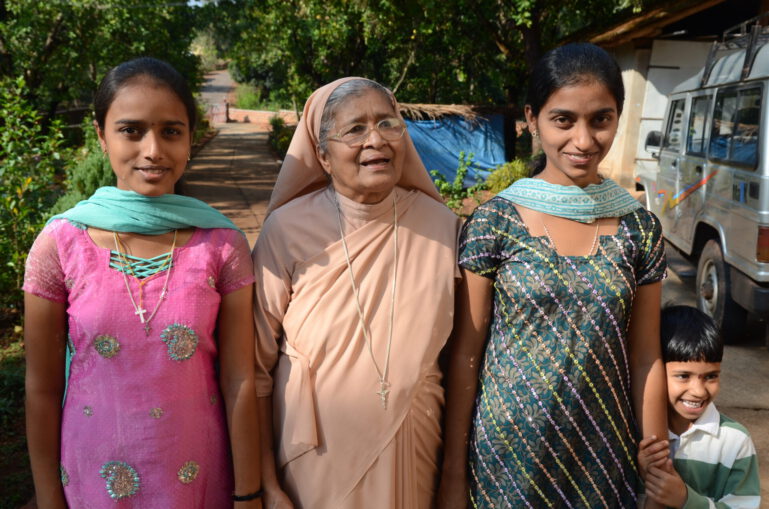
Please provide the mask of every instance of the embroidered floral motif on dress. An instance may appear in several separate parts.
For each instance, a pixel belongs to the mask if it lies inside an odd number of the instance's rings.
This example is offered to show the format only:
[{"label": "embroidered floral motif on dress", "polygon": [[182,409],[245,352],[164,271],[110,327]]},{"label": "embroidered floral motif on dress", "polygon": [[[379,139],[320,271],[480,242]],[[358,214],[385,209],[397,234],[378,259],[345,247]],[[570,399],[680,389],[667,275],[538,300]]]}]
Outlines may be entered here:
[{"label": "embroidered floral motif on dress", "polygon": [[126,463],[121,461],[111,461],[103,465],[100,471],[100,476],[106,480],[106,489],[110,497],[114,500],[118,500],[132,496],[139,490],[140,482],[140,478],[135,469]]},{"label": "embroidered floral motif on dress", "polygon": [[118,341],[115,337],[107,335],[99,335],[94,339],[93,346],[101,356],[107,359],[113,358],[120,351],[120,345]]},{"label": "embroidered floral motif on dress", "polygon": [[174,360],[179,361],[189,359],[195,353],[198,341],[198,337],[195,331],[189,327],[176,323],[165,328],[161,335],[161,339],[166,343],[169,357]]},{"label": "embroidered floral motif on dress", "polygon": [[184,463],[177,473],[179,481],[184,484],[188,484],[195,480],[200,470],[199,464],[193,461],[188,461]]}]

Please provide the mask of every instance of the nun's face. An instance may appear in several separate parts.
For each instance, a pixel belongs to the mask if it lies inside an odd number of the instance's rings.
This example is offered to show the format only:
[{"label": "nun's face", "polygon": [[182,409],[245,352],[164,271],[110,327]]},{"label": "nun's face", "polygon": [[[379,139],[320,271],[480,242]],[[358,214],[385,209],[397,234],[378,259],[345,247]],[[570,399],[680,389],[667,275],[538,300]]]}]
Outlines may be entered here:
[{"label": "nun's face", "polygon": [[[319,152],[318,156],[325,172],[330,175],[335,190],[344,196],[360,203],[378,203],[389,195],[401,177],[405,155],[406,141],[402,134],[396,137],[395,132],[404,125],[397,114],[389,97],[376,90],[371,89],[365,91],[362,95],[350,97],[338,108],[325,152]],[[351,129],[365,133],[368,129],[368,136],[356,146],[349,146],[342,134],[349,136]]]}]

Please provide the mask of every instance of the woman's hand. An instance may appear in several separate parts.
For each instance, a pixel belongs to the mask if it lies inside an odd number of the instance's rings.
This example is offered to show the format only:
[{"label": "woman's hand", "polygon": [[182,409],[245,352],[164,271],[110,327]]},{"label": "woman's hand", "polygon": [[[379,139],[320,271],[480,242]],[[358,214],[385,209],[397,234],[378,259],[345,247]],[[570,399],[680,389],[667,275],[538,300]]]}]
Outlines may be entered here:
[{"label": "woman's hand", "polygon": [[[253,304],[253,285],[249,285],[224,295],[221,301],[218,320],[218,335],[220,366],[220,385],[225,404],[233,463],[235,489],[236,493],[252,493],[261,488],[261,477],[259,421],[254,381],[254,331],[252,310]],[[261,508],[260,500],[256,499],[251,501],[234,502],[234,508],[239,509]]]},{"label": "woman's hand", "polygon": [[281,489],[279,485],[276,484],[270,488],[265,487],[263,499],[263,509],[292,509],[295,507],[286,493]]},{"label": "woman's hand", "polygon": [[656,436],[652,436],[645,438],[639,443],[638,454],[639,469],[642,477],[646,481],[649,469],[652,466],[659,468],[663,467],[670,454],[669,442],[665,440],[659,440]]},{"label": "woman's hand", "polygon": [[257,398],[259,410],[260,429],[261,441],[262,466],[263,506],[264,509],[293,509],[294,506],[287,494],[283,491],[278,479],[275,457],[273,446],[272,414],[272,396]]},{"label": "woman's hand", "polygon": [[468,486],[465,474],[448,476],[444,473],[442,476],[437,495],[436,509],[467,509],[468,505]]},{"label": "woman's hand", "polygon": [[444,421],[445,430],[444,437],[445,442],[441,481],[438,492],[437,507],[441,509],[466,509],[468,502],[468,485],[466,476],[468,439],[477,388],[479,367],[486,341],[490,319],[492,302],[492,284],[490,279],[481,276],[461,268],[462,278],[457,289],[456,297],[454,330],[449,342],[449,355],[446,392],[447,400]]},{"label": "woman's hand", "polygon": [[256,499],[248,501],[233,501],[233,509],[263,509],[263,504],[262,497]]},{"label": "woman's hand", "polygon": [[667,421],[667,391],[665,369],[662,360],[660,338],[660,320],[661,282],[656,282],[639,286],[633,301],[629,329],[629,354],[631,377],[631,391],[635,416],[642,436],[667,437],[668,432]]}]

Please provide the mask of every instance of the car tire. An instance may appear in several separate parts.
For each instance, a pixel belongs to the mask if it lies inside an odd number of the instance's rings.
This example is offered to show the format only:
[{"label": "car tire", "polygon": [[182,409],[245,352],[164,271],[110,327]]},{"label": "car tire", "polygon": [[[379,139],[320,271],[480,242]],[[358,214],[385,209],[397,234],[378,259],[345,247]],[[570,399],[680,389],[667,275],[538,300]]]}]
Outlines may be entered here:
[{"label": "car tire", "polygon": [[720,329],[725,343],[735,343],[742,339],[747,319],[747,312],[732,299],[730,282],[729,267],[724,261],[720,243],[716,240],[709,240],[705,245],[699,258],[697,270],[696,284],[697,306],[700,310],[712,317]]}]

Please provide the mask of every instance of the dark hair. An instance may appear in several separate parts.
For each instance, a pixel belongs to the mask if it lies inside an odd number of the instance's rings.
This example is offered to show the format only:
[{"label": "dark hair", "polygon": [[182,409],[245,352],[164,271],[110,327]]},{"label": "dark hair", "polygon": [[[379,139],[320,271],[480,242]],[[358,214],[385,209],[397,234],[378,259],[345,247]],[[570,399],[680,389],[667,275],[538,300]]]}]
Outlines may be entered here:
[{"label": "dark hair", "polygon": [[[625,92],[620,69],[613,57],[600,47],[589,43],[571,43],[554,49],[545,54],[536,64],[530,77],[526,101],[535,117],[539,115],[541,109],[553,93],[564,87],[595,82],[605,85],[616,101],[618,114],[622,114]],[[541,172],[545,166],[545,156],[534,158],[532,175]]]},{"label": "dark hair", "polygon": [[333,90],[329,96],[324,107],[319,128],[318,143],[320,150],[325,153],[327,149],[328,135],[334,125],[334,118],[339,108],[348,98],[362,96],[367,90],[375,90],[379,92],[389,100],[393,100],[391,94],[387,88],[375,81],[361,78],[362,79],[353,79],[343,83]]},{"label": "dark hair", "polygon": [[151,57],[142,57],[119,64],[110,70],[101,81],[94,97],[94,103],[95,119],[99,128],[103,130],[107,112],[119,90],[133,81],[143,78],[149,79],[162,86],[168,87],[180,100],[184,105],[188,115],[190,134],[194,131],[196,120],[196,103],[184,77],[168,63]]},{"label": "dark hair", "polygon": [[723,341],[719,330],[712,318],[695,307],[680,305],[666,306],[661,312],[661,339],[663,362],[707,362],[714,363],[722,361],[723,353]]}]

